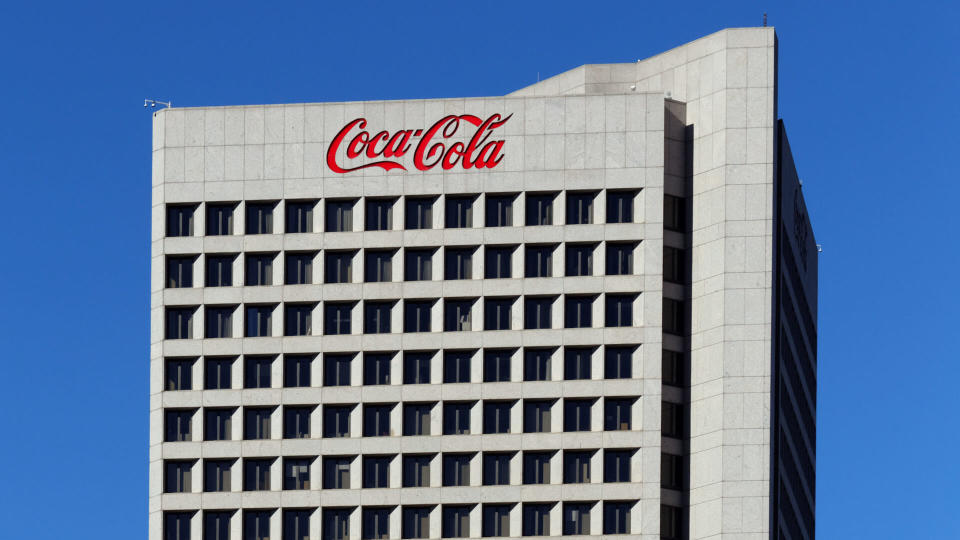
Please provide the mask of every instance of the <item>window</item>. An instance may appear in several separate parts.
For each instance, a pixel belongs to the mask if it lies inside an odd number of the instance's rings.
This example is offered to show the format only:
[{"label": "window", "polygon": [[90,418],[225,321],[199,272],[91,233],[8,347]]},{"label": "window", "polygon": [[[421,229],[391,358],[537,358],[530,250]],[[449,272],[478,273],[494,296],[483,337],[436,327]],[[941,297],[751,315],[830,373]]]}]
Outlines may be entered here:
[{"label": "window", "polygon": [[353,213],[354,200],[327,200],[325,210],[325,232],[347,232],[352,231]]},{"label": "window", "polygon": [[683,368],[684,358],[683,353],[664,349],[662,352],[662,383],[666,385],[681,387],[683,386]]},{"label": "window", "polygon": [[209,492],[223,492],[231,490],[231,460],[204,460],[204,491]]},{"label": "window", "polygon": [[363,432],[363,437],[381,437],[390,436],[391,432],[390,427],[390,412],[394,405],[364,405],[363,410],[364,417]]},{"label": "window", "polygon": [[554,301],[555,297],[525,297],[524,320],[524,329],[549,329],[552,325],[552,305]]},{"label": "window", "polygon": [[404,403],[403,436],[421,436],[430,435],[430,426],[431,422],[430,415],[433,404],[416,404]]},{"label": "window", "polygon": [[404,506],[402,510],[402,528],[401,535],[403,539],[410,539],[429,538],[429,523],[430,507],[414,507]]},{"label": "window", "polygon": [[231,440],[232,436],[232,417],[234,409],[226,408],[204,408],[205,421],[204,424],[204,441],[218,441]]},{"label": "window", "polygon": [[660,536],[662,540],[681,540],[681,508],[668,505],[661,505],[660,521],[661,527]]},{"label": "window", "polygon": [[466,248],[445,248],[445,264],[444,279],[450,280],[467,279],[472,279],[472,256],[476,248],[472,247]]},{"label": "window", "polygon": [[271,436],[271,408],[263,407],[247,407],[244,412],[245,416],[244,429],[244,440],[256,440],[269,439]]},{"label": "window", "polygon": [[509,330],[511,327],[511,314],[512,306],[515,300],[514,298],[485,298],[484,317],[484,330]]},{"label": "window", "polygon": [[402,483],[403,487],[430,487],[430,466],[431,456],[427,455],[404,455],[403,460]]},{"label": "window", "polygon": [[431,229],[433,226],[432,209],[434,197],[407,197],[405,203],[405,228],[409,230],[424,229]]},{"label": "window", "polygon": [[606,248],[606,275],[633,275],[633,255],[635,244],[631,243],[607,243]]},{"label": "window", "polygon": [[554,245],[527,245],[525,248],[525,277],[531,278],[540,277],[552,277],[552,271]]},{"label": "window", "polygon": [[393,206],[396,199],[366,199],[365,220],[365,230],[370,231],[386,231],[392,229],[393,215]]},{"label": "window", "polygon": [[563,479],[564,483],[590,483],[590,464],[593,451],[567,451],[563,453],[564,463]]},{"label": "window", "polygon": [[352,458],[346,457],[323,457],[323,489],[346,489],[350,488],[350,465]]},{"label": "window", "polygon": [[349,386],[351,378],[350,375],[350,366],[353,355],[349,354],[324,354],[324,386]]},{"label": "window", "polygon": [[186,493],[191,491],[191,477],[192,461],[164,461],[164,493]]},{"label": "window", "polygon": [[551,431],[551,412],[552,402],[548,400],[524,400],[524,433],[546,433]]},{"label": "window", "polygon": [[246,356],[244,363],[244,388],[250,389],[261,388],[271,388],[272,365],[273,357],[267,356]]},{"label": "window", "polygon": [[376,508],[364,507],[362,513],[362,532],[361,537],[363,540],[378,539],[385,539],[389,538],[389,518],[390,508]]},{"label": "window", "polygon": [[166,324],[165,335],[166,339],[189,339],[193,337],[193,333],[192,328],[193,324],[192,317],[196,308],[192,307],[186,308],[166,308]]},{"label": "window", "polygon": [[345,335],[351,333],[351,314],[353,303],[347,302],[327,302],[324,307],[324,335]]},{"label": "window", "polygon": [[311,510],[288,510],[284,509],[283,514],[283,540],[309,540],[310,536],[309,527],[309,519]]},{"label": "window", "polygon": [[264,286],[273,284],[272,270],[275,254],[246,254],[246,261],[245,286]]},{"label": "window", "polygon": [[433,249],[405,249],[405,262],[404,279],[408,281],[432,280],[432,261]]},{"label": "window", "polygon": [[583,399],[564,399],[564,431],[568,432],[591,431],[591,400]]},{"label": "window", "polygon": [[306,284],[311,284],[313,280],[312,274],[313,260],[316,254],[312,253],[287,253],[285,257],[285,284],[289,285]]},{"label": "window", "polygon": [[664,246],[664,257],[663,280],[675,283],[683,283],[684,274],[683,270],[684,262],[684,250],[667,246]]},{"label": "window", "polygon": [[312,334],[312,314],[315,304],[285,304],[284,309],[285,313],[284,318],[284,336],[306,336]]},{"label": "window", "polygon": [[313,212],[316,201],[308,201],[292,202],[288,201],[285,208],[286,214],[286,224],[285,233],[308,233],[313,232]]},{"label": "window", "polygon": [[467,486],[470,484],[470,456],[466,454],[444,454],[442,459],[443,465],[443,479],[442,483],[444,487]]},{"label": "window", "polygon": [[686,223],[686,217],[685,198],[669,195],[664,195],[664,229],[679,232],[684,232]]},{"label": "window", "polygon": [[404,360],[403,384],[429,384],[431,372],[430,365],[432,353],[414,352],[404,352],[403,360]]},{"label": "window", "polygon": [[310,489],[310,473],[309,475],[310,462],[310,458],[283,458],[283,465],[284,472],[283,481],[283,490],[306,490]]},{"label": "window", "polygon": [[297,387],[307,387],[311,386],[311,370],[312,356],[304,355],[284,355],[284,387],[290,388]]},{"label": "window", "polygon": [[193,236],[194,232],[194,219],[195,205],[167,205],[166,237],[173,237]]},{"label": "window", "polygon": [[507,246],[505,247],[485,247],[485,259],[484,270],[486,279],[509,278],[511,277],[512,256],[515,246]]},{"label": "window", "polygon": [[589,276],[593,275],[593,253],[595,248],[595,244],[568,244],[566,248],[566,276]]},{"label": "window", "polygon": [[377,302],[367,301],[364,304],[364,333],[372,334],[381,333],[391,333],[391,313],[393,301],[381,301]]},{"label": "window", "polygon": [[523,484],[550,484],[550,452],[524,452],[523,457]]},{"label": "window", "polygon": [[252,234],[273,234],[273,210],[276,204],[275,202],[261,203],[248,203],[246,205],[246,226],[245,233],[249,235]]},{"label": "window", "polygon": [[243,540],[270,540],[270,516],[273,511],[263,510],[243,510],[244,525]]},{"label": "window", "polygon": [[306,406],[285,406],[283,410],[284,416],[284,439],[301,439],[310,437],[310,416],[312,411],[312,407]]},{"label": "window", "polygon": [[207,306],[205,316],[205,338],[227,338],[232,337],[232,315],[236,308],[235,306]]},{"label": "window", "polygon": [[167,279],[166,288],[187,288],[193,286],[193,262],[196,256],[169,256],[167,259]]},{"label": "window", "polygon": [[607,196],[607,223],[633,223],[633,208],[636,191],[608,191]]},{"label": "window", "polygon": [[232,371],[233,363],[233,358],[207,358],[204,362],[204,375],[203,388],[206,390],[228,390],[232,385],[233,375]]},{"label": "window", "polygon": [[565,317],[565,328],[590,328],[592,325],[592,305],[594,298],[593,296],[566,296]]},{"label": "window", "polygon": [[631,460],[632,450],[614,450],[606,449],[604,455],[604,482],[631,482]]},{"label": "window", "polygon": [[449,435],[470,434],[470,413],[471,403],[448,403],[443,404],[443,418],[444,434]]},{"label": "window", "polygon": [[472,206],[475,196],[472,195],[468,196],[447,196],[446,201],[445,224],[445,228],[468,228],[473,226],[472,213]]},{"label": "window", "polygon": [[605,299],[606,305],[606,327],[621,327],[632,326],[633,322],[633,305],[636,295],[612,294],[608,294]]},{"label": "window", "polygon": [[509,382],[511,378],[511,357],[514,350],[506,349],[486,349],[484,353],[483,378],[484,382]]},{"label": "window", "polygon": [[528,348],[524,350],[524,381],[546,381],[551,379],[551,372],[550,359],[552,355],[552,349]]},{"label": "window", "polygon": [[443,383],[466,383],[470,382],[471,360],[473,353],[472,351],[444,351],[443,358]]},{"label": "window", "polygon": [[251,491],[270,490],[270,471],[272,459],[244,459],[244,491]]},{"label": "window", "polygon": [[592,359],[593,347],[569,347],[565,349],[565,365],[564,380],[570,380],[592,379]]},{"label": "window", "polygon": [[482,511],[482,535],[485,537],[505,537],[510,535],[509,517],[510,505],[502,504],[484,504]]},{"label": "window", "polygon": [[164,532],[164,540],[190,540],[190,519],[193,513],[191,512],[164,512],[164,522],[163,526]]},{"label": "window", "polygon": [[527,194],[525,203],[526,211],[526,226],[552,225],[553,221],[553,203],[556,193],[548,193],[546,194]]},{"label": "window", "polygon": [[235,203],[228,203],[226,204],[207,204],[207,210],[206,233],[208,236],[233,235],[233,211],[235,207]]},{"label": "window", "polygon": [[166,359],[166,378],[165,389],[169,391],[188,390],[192,390],[192,370],[194,359]]},{"label": "window", "polygon": [[683,335],[685,330],[684,317],[684,302],[670,298],[663,298],[663,328],[664,332],[679,335]]},{"label": "window", "polygon": [[476,299],[447,299],[444,303],[444,331],[471,331],[471,309]]},{"label": "window", "polygon": [[192,440],[191,420],[194,412],[193,410],[165,410],[165,442],[180,442]]},{"label": "window", "polygon": [[661,487],[665,488],[678,490],[682,489],[683,477],[683,465],[682,456],[662,452],[661,457]]},{"label": "window", "polygon": [[661,427],[662,435],[668,437],[681,438],[683,435],[683,420],[682,416],[683,412],[681,405],[668,402],[662,402],[662,412]]},{"label": "window", "polygon": [[590,510],[594,503],[564,503],[563,508],[563,535],[590,535]]},{"label": "window", "polygon": [[206,287],[225,287],[232,286],[233,264],[236,255],[206,255]]},{"label": "window", "polygon": [[385,488],[389,487],[389,467],[392,457],[386,456],[363,456],[363,488]]},{"label": "window", "polygon": [[404,300],[404,332],[429,332],[431,329],[431,310],[434,300]]},{"label": "window", "polygon": [[510,428],[511,402],[492,402],[488,401],[483,403],[483,433],[488,434],[502,434],[510,432]]},{"label": "window", "polygon": [[635,347],[631,346],[606,346],[604,354],[605,356],[605,366],[604,377],[607,379],[627,379],[632,377],[632,358]]},{"label": "window", "polygon": [[469,536],[469,506],[459,506],[444,505],[442,508],[442,538],[457,538]]},{"label": "window", "polygon": [[324,414],[324,431],[323,436],[326,438],[336,438],[349,437],[349,419],[351,406],[335,405],[324,406],[323,414]]},{"label": "window", "polygon": [[394,250],[365,250],[364,278],[365,282],[388,282],[392,280],[392,259],[394,254]]},{"label": "window", "polygon": [[523,523],[522,532],[523,536],[550,536],[550,523],[549,514],[551,503],[526,503],[522,505]]},{"label": "window", "polygon": [[513,202],[516,197],[513,193],[509,195],[486,195],[486,207],[485,211],[486,215],[485,224],[488,227],[508,227],[513,225]]},{"label": "window", "polygon": [[593,223],[593,209],[596,192],[568,192],[566,198],[566,224],[570,225],[575,224],[588,224]]},{"label": "window", "polygon": [[626,430],[631,430],[631,409],[634,399],[630,398],[606,398],[605,407],[605,430],[609,431]]},{"label": "window", "polygon": [[351,509],[336,509],[325,508],[323,510],[322,528],[323,540],[348,540],[349,536],[349,525]]},{"label": "window", "polygon": [[329,284],[338,283],[348,283],[352,282],[352,262],[355,251],[327,251],[325,254],[325,269],[324,282]]},{"label": "window", "polygon": [[510,481],[509,467],[511,455],[504,453],[483,453],[483,485],[508,485]]},{"label": "window", "polygon": [[630,512],[634,502],[621,502],[605,501],[603,506],[604,518],[603,534],[607,535],[612,534],[628,534],[630,531]]},{"label": "window", "polygon": [[364,368],[363,385],[383,385],[390,384],[391,359],[394,354],[388,353],[364,353],[363,359],[364,363]]}]

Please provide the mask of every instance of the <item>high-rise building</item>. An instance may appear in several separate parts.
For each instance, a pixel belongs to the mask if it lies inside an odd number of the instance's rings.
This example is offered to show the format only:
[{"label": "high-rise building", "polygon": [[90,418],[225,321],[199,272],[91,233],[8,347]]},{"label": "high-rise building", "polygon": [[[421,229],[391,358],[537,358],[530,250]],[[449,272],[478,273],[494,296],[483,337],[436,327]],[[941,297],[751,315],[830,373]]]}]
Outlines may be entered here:
[{"label": "high-rise building", "polygon": [[727,29],[636,63],[582,66],[501,97],[165,109],[154,115],[149,527],[151,540],[285,540],[561,536],[661,539],[814,539],[817,250],[777,103],[777,43],[773,28]]}]

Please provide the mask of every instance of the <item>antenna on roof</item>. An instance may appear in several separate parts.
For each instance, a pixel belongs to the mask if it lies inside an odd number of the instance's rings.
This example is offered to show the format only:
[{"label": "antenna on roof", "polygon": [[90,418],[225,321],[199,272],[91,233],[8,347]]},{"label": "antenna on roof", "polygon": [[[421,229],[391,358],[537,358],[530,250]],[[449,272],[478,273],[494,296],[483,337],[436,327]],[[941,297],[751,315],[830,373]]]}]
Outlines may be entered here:
[{"label": "antenna on roof", "polygon": [[158,105],[162,105],[168,108],[172,107],[171,102],[167,102],[151,99],[144,99],[144,107],[148,107],[154,108]]},{"label": "antenna on roof", "polygon": [[767,15],[765,12],[763,15],[763,27],[767,27]]}]

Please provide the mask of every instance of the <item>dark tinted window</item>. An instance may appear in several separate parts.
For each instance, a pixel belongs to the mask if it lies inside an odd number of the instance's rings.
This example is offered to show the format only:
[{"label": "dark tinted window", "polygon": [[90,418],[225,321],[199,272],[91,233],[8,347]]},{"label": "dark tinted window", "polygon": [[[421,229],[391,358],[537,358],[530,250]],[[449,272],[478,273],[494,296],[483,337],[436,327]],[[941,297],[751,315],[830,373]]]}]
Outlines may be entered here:
[{"label": "dark tinted window", "polygon": [[593,347],[567,347],[564,351],[564,380],[575,380],[590,379],[592,376],[592,359]]},{"label": "dark tinted window", "polygon": [[284,309],[284,336],[306,336],[312,334],[312,314],[315,306],[312,304],[285,304]]},{"label": "dark tinted window", "polygon": [[363,437],[382,437],[390,435],[390,412],[394,405],[364,405],[363,412],[364,416]]},{"label": "dark tinted window", "polygon": [[431,249],[407,249],[405,252],[405,260],[404,279],[408,281],[432,280],[432,257],[435,250]]},{"label": "dark tinted window", "polygon": [[476,248],[470,247],[468,248],[449,248],[445,249],[444,260],[444,279],[451,280],[472,279],[472,262],[473,254]]},{"label": "dark tinted window", "polygon": [[443,476],[442,480],[443,486],[467,486],[470,482],[470,456],[463,454],[444,454],[442,459],[443,461]]},{"label": "dark tinted window", "polygon": [[354,303],[344,302],[331,302],[324,305],[324,335],[345,335],[351,333],[351,311]]},{"label": "dark tinted window", "polygon": [[511,357],[514,351],[509,349],[488,349],[484,351],[483,378],[485,382],[509,382],[511,377]]},{"label": "dark tinted window", "polygon": [[554,245],[527,245],[525,248],[525,277],[531,278],[536,277],[548,277],[552,276],[552,270]]},{"label": "dark tinted window", "polygon": [[187,308],[166,308],[166,322],[165,335],[166,339],[189,339],[193,337],[192,324],[192,320],[193,314],[196,308],[191,307]]},{"label": "dark tinted window", "polygon": [[609,431],[626,430],[630,430],[632,425],[631,407],[634,400],[631,398],[607,398],[605,401],[605,430]]},{"label": "dark tinted window", "polygon": [[510,278],[512,274],[511,270],[512,262],[512,254],[515,248],[513,245],[506,247],[485,247],[484,277],[487,279],[506,278]]},{"label": "dark tinted window", "polygon": [[432,353],[405,352],[403,357],[404,363],[404,367],[403,380],[404,384],[429,384],[431,372],[430,365]]},{"label": "dark tinted window", "polygon": [[483,433],[488,434],[502,434],[510,432],[510,428],[511,402],[506,402],[488,401],[483,403]]},{"label": "dark tinted window", "polygon": [[223,338],[232,337],[232,316],[237,307],[234,306],[210,306],[206,308],[205,319],[205,338]]},{"label": "dark tinted window", "polygon": [[276,254],[246,254],[245,285],[250,286],[259,286],[272,285],[273,281],[272,275],[273,261]]},{"label": "dark tinted window", "polygon": [[524,381],[546,381],[551,379],[551,371],[550,360],[552,353],[552,349],[524,349]]},{"label": "dark tinted window", "polygon": [[206,287],[215,287],[232,286],[233,265],[236,255],[220,255],[218,256],[206,255]]},{"label": "dark tinted window", "polygon": [[324,283],[350,283],[352,280],[352,262],[355,252],[351,251],[327,251],[325,254]]},{"label": "dark tinted window", "polygon": [[471,309],[476,299],[464,299],[460,300],[448,299],[444,303],[444,331],[469,331],[472,327]]},{"label": "dark tinted window", "polygon": [[365,250],[364,279],[367,282],[388,282],[392,280],[392,261],[395,250]]},{"label": "dark tinted window", "polygon": [[545,433],[551,431],[551,415],[552,401],[546,400],[524,400],[524,424],[523,428],[525,433]]},{"label": "dark tinted window", "polygon": [[592,326],[592,307],[594,296],[566,296],[565,315],[565,328],[588,328]]},{"label": "dark tinted window", "polygon": [[229,235],[233,235],[233,211],[235,206],[234,202],[225,204],[207,204],[207,210],[206,233],[208,236]]},{"label": "dark tinted window", "polygon": [[194,359],[184,359],[180,360],[172,359],[167,359],[165,365],[165,390],[169,391],[188,390],[192,390],[192,368],[194,363]]},{"label": "dark tinted window", "polygon": [[327,438],[349,437],[349,419],[351,406],[337,405],[332,405],[328,406],[324,406],[323,415],[324,415],[323,436]]},{"label": "dark tinted window", "polygon": [[394,199],[367,199],[365,213],[365,229],[368,231],[384,231],[392,229]]},{"label": "dark tinted window", "polygon": [[604,482],[629,482],[631,478],[631,466],[630,461],[633,450],[605,450],[604,457]]},{"label": "dark tinted window", "polygon": [[512,306],[515,300],[514,298],[486,298],[484,308],[484,330],[509,330],[511,327],[511,316]]},{"label": "dark tinted window", "polygon": [[636,192],[632,191],[609,191],[607,194],[607,223],[629,223],[633,222],[633,205]]},{"label": "dark tinted window", "polygon": [[405,229],[428,229],[433,228],[432,209],[434,198],[418,197],[407,197],[405,203]]},{"label": "dark tinted window", "polygon": [[525,222],[527,226],[550,225],[553,223],[553,203],[556,193],[549,193],[547,194],[527,194],[525,203],[526,213],[526,218]]},{"label": "dark tinted window", "polygon": [[443,423],[445,435],[470,434],[470,413],[471,403],[444,403],[443,408]]},{"label": "dark tinted window", "polygon": [[633,273],[633,253],[635,244],[631,243],[608,243],[606,249],[606,275],[629,275]]},{"label": "dark tinted window", "polygon": [[252,389],[259,388],[270,388],[271,384],[271,374],[273,357],[267,356],[247,356],[244,360],[244,388]]},{"label": "dark tinted window", "polygon": [[605,366],[604,377],[608,379],[624,379],[632,377],[632,358],[635,348],[632,346],[607,346],[604,351],[605,359]]},{"label": "dark tinted window", "polygon": [[483,453],[483,485],[507,485],[510,481],[510,463],[511,455],[503,453]]},{"label": "dark tinted window", "polygon": [[564,462],[563,479],[564,483],[590,483],[590,476],[592,451],[567,451],[563,453]]},{"label": "dark tinted window", "polygon": [[313,265],[314,253],[287,253],[285,260],[285,284],[291,285],[300,284],[308,284],[312,283]]},{"label": "dark tinted window", "polygon": [[364,333],[387,333],[391,332],[391,313],[393,302],[374,302],[368,301],[364,303]]},{"label": "dark tinted window", "polygon": [[404,332],[429,332],[431,329],[431,310],[434,300],[404,300]]},{"label": "dark tinted window", "polygon": [[391,457],[383,456],[364,456],[363,461],[363,488],[384,488],[389,487],[389,468]]},{"label": "dark tinted window", "polygon": [[283,490],[301,490],[310,489],[310,478],[309,469],[311,460],[308,458],[284,458],[283,463],[284,474],[283,475]]},{"label": "dark tinted window", "polygon": [[204,421],[204,441],[230,440],[232,437],[232,416],[235,409],[205,408],[204,411],[205,416]]},{"label": "dark tinted window", "polygon": [[593,253],[595,249],[595,244],[568,244],[566,248],[566,254],[565,263],[567,276],[588,276],[593,275]]},{"label": "dark tinted window", "polygon": [[577,192],[568,192],[566,198],[566,222],[568,225],[573,224],[588,224],[593,223],[593,210],[596,193],[592,192],[581,193]]},{"label": "dark tinted window", "polygon": [[194,233],[194,219],[195,205],[167,205],[166,237],[171,237],[192,236]]},{"label": "dark tinted window", "polygon": [[351,378],[350,366],[353,355],[349,354],[324,354],[324,386],[349,386]]},{"label": "dark tinted window", "polygon": [[269,439],[271,436],[271,409],[262,407],[252,408],[249,407],[244,410],[244,440],[250,440]]},{"label": "dark tinted window", "polygon": [[633,295],[625,295],[619,294],[615,295],[607,294],[605,300],[605,317],[606,327],[619,327],[632,326],[633,322],[633,304],[636,297]]},{"label": "dark tinted window", "polygon": [[208,390],[219,389],[227,389],[231,388],[233,358],[225,359],[207,358],[205,361],[205,367],[204,388]]},{"label": "dark tinted window", "polygon": [[273,234],[273,210],[276,204],[275,202],[261,203],[248,203],[246,205],[246,225],[245,234]]},{"label": "dark tinted window", "polygon": [[447,196],[446,201],[445,224],[445,228],[464,228],[473,226],[473,211],[472,207],[475,196]]},{"label": "dark tinted window", "polygon": [[364,385],[381,385],[390,384],[391,359],[393,355],[389,353],[365,353],[363,357],[364,363]]},{"label": "dark tinted window", "polygon": [[472,351],[445,351],[443,357],[443,379],[444,383],[466,383],[470,382],[471,360],[473,353]]},{"label": "dark tinted window", "polygon": [[286,406],[283,410],[283,422],[284,438],[289,439],[310,438],[310,416],[312,411],[312,407],[304,406]]},{"label": "dark tinted window", "polygon": [[311,386],[311,368],[312,356],[302,355],[284,355],[284,387],[307,387]]},{"label": "dark tinted window", "polygon": [[325,228],[326,232],[345,232],[353,230],[352,224],[353,220],[353,207],[356,201],[350,200],[345,200],[341,201],[327,201],[325,209]]},{"label": "dark tinted window", "polygon": [[193,286],[193,268],[194,256],[168,256],[166,274],[167,274],[166,287],[171,288],[184,288]]},{"label": "dark tinted window", "polygon": [[581,431],[590,431],[591,427],[591,401],[583,399],[566,399],[564,402],[564,431],[570,432]]},{"label": "dark tinted window", "polygon": [[488,227],[504,227],[513,225],[513,201],[517,195],[486,195],[486,207],[485,211],[486,215],[485,225]]},{"label": "dark tinted window", "polygon": [[676,283],[682,283],[684,279],[684,250],[667,246],[664,246],[664,257],[663,280]]},{"label": "dark tinted window", "polygon": [[549,329],[552,325],[552,307],[555,297],[526,297],[524,309],[524,329]]},{"label": "dark tinted window", "polygon": [[313,210],[316,203],[312,201],[304,202],[287,202],[285,210],[285,220],[286,222],[285,233],[308,233],[313,231]]},{"label": "dark tinted window", "polygon": [[686,217],[685,199],[670,195],[664,195],[664,228],[668,230],[681,232],[685,231]]}]

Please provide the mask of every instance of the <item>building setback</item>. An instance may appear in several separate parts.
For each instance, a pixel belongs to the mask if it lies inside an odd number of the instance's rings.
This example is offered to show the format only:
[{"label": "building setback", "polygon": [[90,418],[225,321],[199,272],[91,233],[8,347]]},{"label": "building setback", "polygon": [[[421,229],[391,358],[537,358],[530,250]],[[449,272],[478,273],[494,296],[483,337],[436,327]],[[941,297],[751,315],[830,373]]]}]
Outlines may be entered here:
[{"label": "building setback", "polygon": [[585,65],[502,97],[166,109],[153,115],[153,159],[149,538],[153,540],[239,540],[563,536],[657,539],[814,539],[817,250],[783,123],[777,116],[777,43],[773,28],[727,29],[636,63]]}]

